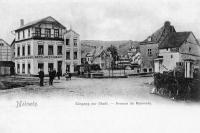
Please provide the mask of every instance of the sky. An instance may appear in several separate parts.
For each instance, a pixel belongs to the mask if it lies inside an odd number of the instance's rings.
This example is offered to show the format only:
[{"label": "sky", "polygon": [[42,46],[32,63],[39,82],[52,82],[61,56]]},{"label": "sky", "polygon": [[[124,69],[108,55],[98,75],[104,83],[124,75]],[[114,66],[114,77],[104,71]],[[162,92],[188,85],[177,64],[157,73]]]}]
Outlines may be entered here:
[{"label": "sky", "polygon": [[80,34],[81,40],[126,40],[141,41],[150,35],[162,26],[166,20],[170,21],[177,31],[192,31],[198,39],[200,36],[200,1],[196,0],[0,0],[0,37],[9,43],[11,43],[14,38],[12,31],[19,27],[19,23],[20,19],[24,19],[25,23],[39,19],[49,16],[53,17],[68,28],[70,27],[74,30]]}]

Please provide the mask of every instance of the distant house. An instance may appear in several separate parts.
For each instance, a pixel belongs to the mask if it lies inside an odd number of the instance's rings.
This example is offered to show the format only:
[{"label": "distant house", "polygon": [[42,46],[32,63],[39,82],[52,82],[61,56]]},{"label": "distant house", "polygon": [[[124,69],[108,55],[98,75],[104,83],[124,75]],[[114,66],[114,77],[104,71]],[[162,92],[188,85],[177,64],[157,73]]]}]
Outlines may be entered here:
[{"label": "distant house", "polygon": [[95,46],[92,50],[86,53],[84,53],[84,56],[82,53],[82,60],[85,59],[85,60],[81,62],[84,64],[87,62],[89,64],[94,64],[99,65],[101,69],[106,69],[110,68],[111,62],[112,58],[111,60],[111,56],[110,54],[103,46],[97,47]]},{"label": "distant house", "polygon": [[155,59],[155,72],[160,72],[173,70],[176,66],[183,66],[185,61],[189,60],[192,61],[195,66],[195,67],[199,67],[200,55],[200,45],[198,41],[192,32],[175,32],[177,33],[172,33],[170,34],[160,43],[159,48],[159,55],[157,59]]},{"label": "distant house", "polygon": [[101,48],[97,50],[94,56],[93,60],[93,64],[98,64],[99,65],[101,69],[109,69],[111,67],[111,63],[112,59],[110,54],[105,48],[104,50],[102,46]]},{"label": "distant house", "polygon": [[176,32],[174,28],[175,27],[171,25],[169,21],[166,21],[163,26],[146,39],[144,41],[140,42],[140,49],[142,62],[141,65],[141,72],[153,72],[154,70],[154,58],[155,60],[158,56],[158,49],[159,45],[168,34]]},{"label": "distant house", "polygon": [[2,39],[0,39],[0,75],[9,75],[14,73],[14,62],[12,62],[12,51],[10,45]]}]

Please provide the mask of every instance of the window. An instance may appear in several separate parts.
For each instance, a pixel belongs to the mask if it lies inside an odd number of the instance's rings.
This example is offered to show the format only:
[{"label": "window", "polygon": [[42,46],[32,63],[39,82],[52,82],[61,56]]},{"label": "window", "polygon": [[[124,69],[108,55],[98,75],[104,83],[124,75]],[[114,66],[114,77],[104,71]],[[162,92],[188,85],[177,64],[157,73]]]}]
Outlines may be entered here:
[{"label": "window", "polygon": [[25,31],[23,31],[23,40],[25,37]]},{"label": "window", "polygon": [[183,66],[184,63],[182,62],[176,62],[176,65],[179,66]]},{"label": "window", "polygon": [[191,51],[191,47],[189,47],[189,53]]},{"label": "window", "polygon": [[18,32],[18,40],[20,40],[20,32]]},{"label": "window", "polygon": [[53,55],[53,47],[54,46],[50,45],[48,47],[48,55]]},{"label": "window", "polygon": [[28,29],[28,37],[30,37],[30,29]]},{"label": "window", "polygon": [[173,55],[171,55],[171,58],[173,58]]},{"label": "window", "polygon": [[143,72],[147,72],[147,69],[145,68],[144,67]]},{"label": "window", "polygon": [[70,58],[70,52],[66,52],[66,60],[69,60]]},{"label": "window", "polygon": [[151,56],[152,56],[152,49],[148,49],[148,55]]},{"label": "window", "polygon": [[28,74],[30,74],[30,71],[31,67],[30,63],[28,63]]},{"label": "window", "polygon": [[59,37],[59,29],[54,29],[54,37],[57,38]]},{"label": "window", "polygon": [[30,54],[30,45],[28,45],[28,52],[27,52],[29,56]]},{"label": "window", "polygon": [[140,71],[141,70],[137,69],[137,73],[140,73]]},{"label": "window", "polygon": [[70,41],[69,39],[66,39],[66,45],[69,45]]},{"label": "window", "polygon": [[22,73],[25,73],[25,64],[22,64]]},{"label": "window", "polygon": [[4,46],[3,43],[0,43],[0,46]]},{"label": "window", "polygon": [[44,46],[42,45],[38,45],[38,55],[43,55],[44,53]]},{"label": "window", "polygon": [[17,73],[20,73],[20,64],[17,64]]},{"label": "window", "polygon": [[149,68],[149,72],[152,72],[152,68]]},{"label": "window", "polygon": [[74,59],[77,59],[77,52],[74,52]]},{"label": "window", "polygon": [[62,55],[62,46],[58,46],[57,49],[57,55]]},{"label": "window", "polygon": [[39,28],[35,28],[35,36],[40,37],[41,37],[41,29]]},{"label": "window", "polygon": [[20,47],[18,47],[17,50],[17,55],[20,56]]},{"label": "window", "polygon": [[77,46],[77,39],[74,39],[74,46]]},{"label": "window", "polygon": [[44,67],[44,63],[38,63],[38,70],[41,69],[45,68]]},{"label": "window", "polygon": [[45,37],[51,37],[51,29],[46,28],[45,31]]},{"label": "window", "polygon": [[25,46],[22,46],[22,56],[25,56]]}]

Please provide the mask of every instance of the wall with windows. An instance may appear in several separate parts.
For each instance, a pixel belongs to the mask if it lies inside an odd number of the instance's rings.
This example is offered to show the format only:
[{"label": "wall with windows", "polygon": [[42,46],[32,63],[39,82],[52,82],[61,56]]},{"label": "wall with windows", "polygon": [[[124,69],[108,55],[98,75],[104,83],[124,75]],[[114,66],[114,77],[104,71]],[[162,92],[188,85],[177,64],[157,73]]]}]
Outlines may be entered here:
[{"label": "wall with windows", "polygon": [[30,56],[32,56],[34,52],[34,49],[32,41],[23,41],[25,42],[20,42],[15,44],[15,57]]},{"label": "wall with windows", "polygon": [[51,24],[38,24],[33,27],[28,28],[19,30],[20,31],[16,31],[16,41],[24,40],[25,39],[29,39],[33,37],[42,37],[57,38],[61,38],[63,37],[64,29],[58,26],[59,25]]},{"label": "wall with windows", "polygon": [[22,30],[16,31],[16,35],[15,40],[17,41],[25,39],[28,39],[32,37],[33,30],[32,26],[31,28],[24,29]]},{"label": "wall with windows", "polygon": [[80,39],[78,34],[71,30],[66,33],[65,32],[64,39],[64,48],[65,66],[64,70],[65,72],[68,68],[69,70],[69,71],[73,73],[75,69],[76,66],[81,64],[81,48]]},{"label": "wall with windows", "polygon": [[151,71],[152,71],[154,67],[154,59],[157,58],[158,54],[158,44],[154,43],[156,44],[144,44],[140,45],[140,49],[142,62],[141,65],[141,72],[149,72],[149,68],[150,70]]},{"label": "wall with windows", "polygon": [[33,74],[34,70],[33,72],[33,67],[34,63],[33,65],[33,59],[24,59],[22,60],[15,60],[15,70],[16,74]]},{"label": "wall with windows", "polygon": [[193,34],[191,33],[185,43],[183,43],[179,49],[179,51],[182,55],[182,60],[186,59],[199,60],[200,60],[200,43],[199,45]]},{"label": "wall with windows", "polygon": [[181,62],[181,54],[175,50],[171,49],[172,48],[169,48],[165,49],[160,49],[159,52],[159,56],[163,56],[163,60],[161,64],[160,69],[161,72],[166,71],[173,70],[176,66],[177,62]]}]

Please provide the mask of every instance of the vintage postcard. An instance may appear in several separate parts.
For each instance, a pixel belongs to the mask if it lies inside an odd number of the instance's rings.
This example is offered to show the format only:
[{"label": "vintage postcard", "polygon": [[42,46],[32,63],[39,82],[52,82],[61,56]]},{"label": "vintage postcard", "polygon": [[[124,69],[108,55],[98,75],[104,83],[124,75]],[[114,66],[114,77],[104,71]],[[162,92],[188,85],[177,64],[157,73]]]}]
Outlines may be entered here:
[{"label": "vintage postcard", "polygon": [[200,1],[196,0],[0,0],[0,88],[0,133],[122,133],[144,133],[148,132],[157,133],[190,133],[198,133],[200,129],[198,124],[200,107]]}]

